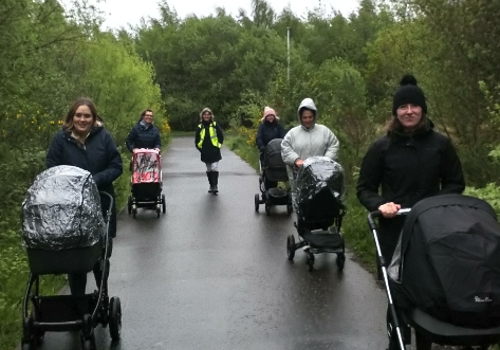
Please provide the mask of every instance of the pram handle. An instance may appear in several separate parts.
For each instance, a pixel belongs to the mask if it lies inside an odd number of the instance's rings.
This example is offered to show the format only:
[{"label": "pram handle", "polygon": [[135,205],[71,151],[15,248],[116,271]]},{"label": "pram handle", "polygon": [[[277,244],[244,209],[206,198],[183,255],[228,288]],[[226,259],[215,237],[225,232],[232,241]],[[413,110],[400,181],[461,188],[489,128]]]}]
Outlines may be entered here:
[{"label": "pram handle", "polygon": [[104,195],[104,196],[108,197],[109,201],[109,208],[107,208],[105,221],[108,222],[110,221],[112,209],[113,208],[114,200],[113,196],[109,193],[105,191],[99,191],[100,195]]},{"label": "pram handle", "polygon": [[[375,219],[381,217],[382,217],[382,213],[380,210],[376,210],[371,212],[368,214],[368,222],[371,230],[376,229]],[[403,208],[399,210],[398,211],[396,215],[399,216],[404,216],[409,214],[411,210],[411,208]]]}]

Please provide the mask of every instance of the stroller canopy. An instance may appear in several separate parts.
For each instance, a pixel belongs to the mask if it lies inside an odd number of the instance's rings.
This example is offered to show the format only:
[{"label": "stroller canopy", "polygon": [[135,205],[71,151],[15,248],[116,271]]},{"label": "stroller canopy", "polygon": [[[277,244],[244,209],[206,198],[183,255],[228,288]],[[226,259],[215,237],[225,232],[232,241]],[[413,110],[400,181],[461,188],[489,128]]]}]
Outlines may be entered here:
[{"label": "stroller canopy", "polygon": [[92,246],[99,242],[105,231],[105,227],[101,209],[100,195],[90,172],[77,167],[63,165],[48,169],[39,174],[28,191],[22,205],[22,235],[27,248],[56,251],[65,249],[84,248]]},{"label": "stroller canopy", "polygon": [[282,138],[277,138],[272,140],[267,144],[265,149],[263,153],[263,162],[262,166],[264,170],[264,174],[266,178],[270,181],[280,182],[288,182],[288,176],[286,168],[286,165],[283,161],[281,154],[281,146]]},{"label": "stroller canopy", "polygon": [[389,270],[390,277],[399,282],[403,293],[411,304],[418,307],[437,318],[454,324],[471,327],[490,327],[500,324],[500,226],[497,221],[495,212],[489,204],[477,198],[454,194],[432,197],[421,201],[414,206],[407,218]]},{"label": "stroller canopy", "polygon": [[281,146],[282,138],[277,138],[270,141],[266,146],[264,152],[264,162],[266,167],[281,167],[285,168],[286,166],[282,159],[281,152]]},{"label": "stroller canopy", "polygon": [[321,191],[326,188],[330,190],[331,194],[342,204],[345,195],[344,172],[342,166],[330,158],[326,157],[315,156],[307,159],[297,173],[295,180],[296,184],[296,201],[299,205],[312,199]]}]

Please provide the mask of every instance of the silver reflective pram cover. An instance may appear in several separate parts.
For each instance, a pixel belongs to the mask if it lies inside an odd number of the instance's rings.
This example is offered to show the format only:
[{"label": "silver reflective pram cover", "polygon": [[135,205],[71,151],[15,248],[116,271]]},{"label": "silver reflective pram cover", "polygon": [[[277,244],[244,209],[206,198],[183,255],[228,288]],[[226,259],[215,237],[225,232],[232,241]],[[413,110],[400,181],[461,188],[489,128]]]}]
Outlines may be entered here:
[{"label": "silver reflective pram cover", "polygon": [[102,212],[99,192],[90,172],[77,167],[63,165],[48,169],[39,174],[32,185],[28,190],[22,205],[22,235],[27,249],[38,249],[56,251],[67,249],[84,248],[94,246],[104,236],[105,228]]}]

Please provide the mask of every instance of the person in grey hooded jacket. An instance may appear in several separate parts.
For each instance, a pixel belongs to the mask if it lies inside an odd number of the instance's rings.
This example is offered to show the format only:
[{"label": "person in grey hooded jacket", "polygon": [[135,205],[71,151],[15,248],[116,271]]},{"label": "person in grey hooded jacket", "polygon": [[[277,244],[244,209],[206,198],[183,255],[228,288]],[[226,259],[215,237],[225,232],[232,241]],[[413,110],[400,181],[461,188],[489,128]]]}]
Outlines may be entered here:
[{"label": "person in grey hooded jacket", "polygon": [[311,98],[305,98],[300,104],[298,108],[298,117],[300,125],[293,128],[286,134],[281,144],[281,151],[283,160],[286,165],[292,191],[293,202],[295,206],[295,197],[294,199],[295,186],[293,174],[295,168],[300,168],[306,159],[313,156],[325,156],[337,161],[339,146],[339,142],[337,138],[331,130],[325,126],[316,123],[317,117],[317,109],[314,102]]}]

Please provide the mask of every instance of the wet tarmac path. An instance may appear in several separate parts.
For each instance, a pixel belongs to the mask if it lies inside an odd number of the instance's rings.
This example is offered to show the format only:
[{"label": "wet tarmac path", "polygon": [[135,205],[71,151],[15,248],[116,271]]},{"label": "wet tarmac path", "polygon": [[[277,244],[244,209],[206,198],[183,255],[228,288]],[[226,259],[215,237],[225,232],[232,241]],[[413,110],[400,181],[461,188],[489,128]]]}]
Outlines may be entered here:
[{"label": "wet tarmac path", "polygon": [[[293,262],[286,259],[286,236],[296,232],[293,226],[294,214],[288,215],[284,206],[273,208],[271,215],[267,216],[262,205],[259,214],[254,211],[254,196],[258,191],[258,177],[255,171],[227,148],[223,148],[223,159],[220,163],[219,196],[209,194],[204,165],[200,160],[191,138],[175,138],[163,157],[163,174],[166,214],[157,219],[155,212],[139,210],[135,220],[124,210],[119,214],[118,231],[111,260],[110,296],[119,296],[122,303],[123,319],[122,340],[112,344],[107,329],[97,328],[96,333],[98,349],[142,350],[149,349],[257,349],[276,350],[333,349],[338,350],[385,349],[387,344],[385,333],[386,298],[372,276],[352,260],[349,252],[343,274],[337,271],[334,254],[324,254],[316,257],[314,271],[308,272],[305,254],[299,250]],[[47,333],[41,350],[80,349],[78,333]]]}]

